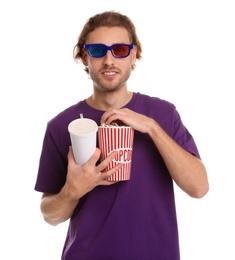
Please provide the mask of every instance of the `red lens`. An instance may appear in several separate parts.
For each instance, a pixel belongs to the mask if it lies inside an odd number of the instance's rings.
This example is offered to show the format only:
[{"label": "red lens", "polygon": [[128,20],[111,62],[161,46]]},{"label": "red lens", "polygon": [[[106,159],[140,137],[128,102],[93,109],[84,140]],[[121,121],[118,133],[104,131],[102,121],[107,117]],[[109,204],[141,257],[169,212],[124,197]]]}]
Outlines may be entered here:
[{"label": "red lens", "polygon": [[113,48],[113,52],[115,55],[115,56],[119,57],[123,57],[128,56],[129,52],[129,46],[121,45],[117,45],[119,46],[114,46]]}]

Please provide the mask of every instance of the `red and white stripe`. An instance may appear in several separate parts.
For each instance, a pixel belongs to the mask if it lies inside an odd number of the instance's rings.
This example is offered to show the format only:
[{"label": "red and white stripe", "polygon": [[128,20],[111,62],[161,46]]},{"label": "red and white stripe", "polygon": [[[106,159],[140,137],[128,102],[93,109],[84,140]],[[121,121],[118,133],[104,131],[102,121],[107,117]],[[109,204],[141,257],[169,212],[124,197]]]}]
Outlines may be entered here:
[{"label": "red and white stripe", "polygon": [[111,176],[107,178],[109,181],[128,180],[130,179],[131,165],[132,151],[134,135],[134,131],[131,127],[125,126],[115,127],[117,126],[100,126],[98,129],[98,137],[99,147],[101,151],[101,160],[103,160],[113,151],[118,151],[118,153],[114,160],[106,167],[105,171],[108,171],[119,163],[123,163],[123,167],[121,168]]}]

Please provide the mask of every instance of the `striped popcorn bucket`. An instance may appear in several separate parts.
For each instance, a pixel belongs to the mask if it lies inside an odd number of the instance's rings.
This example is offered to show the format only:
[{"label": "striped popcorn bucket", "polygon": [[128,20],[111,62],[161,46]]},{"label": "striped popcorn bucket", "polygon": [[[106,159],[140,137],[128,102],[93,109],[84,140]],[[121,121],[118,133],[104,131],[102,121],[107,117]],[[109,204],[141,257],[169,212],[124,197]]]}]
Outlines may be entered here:
[{"label": "striped popcorn bucket", "polygon": [[101,161],[105,159],[112,151],[119,151],[111,163],[103,171],[108,171],[119,163],[123,163],[123,167],[122,167],[116,172],[109,177],[108,178],[109,181],[124,181],[130,179],[131,165],[132,157],[132,151],[134,135],[134,129],[128,126],[106,126],[98,126],[98,139],[99,147],[101,151]]}]

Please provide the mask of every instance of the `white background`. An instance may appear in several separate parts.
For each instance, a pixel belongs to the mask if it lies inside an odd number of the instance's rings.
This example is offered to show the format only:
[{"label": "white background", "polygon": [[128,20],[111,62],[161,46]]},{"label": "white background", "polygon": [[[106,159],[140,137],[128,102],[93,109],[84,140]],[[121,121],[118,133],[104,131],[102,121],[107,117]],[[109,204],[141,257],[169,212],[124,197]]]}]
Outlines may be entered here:
[{"label": "white background", "polygon": [[128,15],[135,23],[140,40],[143,46],[143,60],[137,63],[137,68],[132,74],[128,85],[129,89],[169,100],[175,104],[185,124],[194,137],[209,175],[210,191],[202,200],[192,199],[176,187],[176,199],[179,225],[182,260],[235,259],[234,242],[235,224],[234,197],[234,130],[235,44],[235,9],[232,0],[164,1],[132,1],[122,0],[116,1],[44,0],[38,1],[28,0],[6,0],[0,2],[0,79],[1,93],[0,97],[1,129],[0,139],[1,151],[1,219],[0,223],[1,249],[1,258],[7,259],[48,260],[59,260],[66,233],[68,222],[55,227],[50,226],[43,220],[39,209],[41,194],[34,191],[37,169],[46,122],[63,109],[89,96],[92,92],[92,83],[88,78],[81,65],[73,62],[72,51],[81,29],[89,17],[99,12],[110,10],[116,10]]}]

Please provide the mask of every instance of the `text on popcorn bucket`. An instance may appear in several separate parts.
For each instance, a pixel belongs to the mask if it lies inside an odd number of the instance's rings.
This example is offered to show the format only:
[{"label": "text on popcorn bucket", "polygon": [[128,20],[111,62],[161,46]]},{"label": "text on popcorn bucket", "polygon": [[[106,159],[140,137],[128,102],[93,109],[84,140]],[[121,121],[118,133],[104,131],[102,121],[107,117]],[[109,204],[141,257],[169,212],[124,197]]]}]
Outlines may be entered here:
[{"label": "text on popcorn bucket", "polygon": [[119,163],[129,163],[131,161],[132,157],[132,149],[130,148],[127,148],[123,149],[115,149],[117,150],[114,150],[118,152],[114,159],[112,160]]}]

